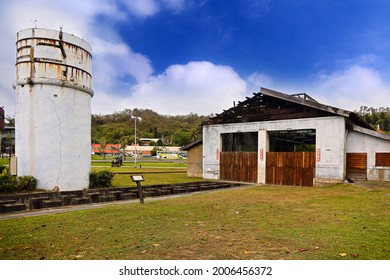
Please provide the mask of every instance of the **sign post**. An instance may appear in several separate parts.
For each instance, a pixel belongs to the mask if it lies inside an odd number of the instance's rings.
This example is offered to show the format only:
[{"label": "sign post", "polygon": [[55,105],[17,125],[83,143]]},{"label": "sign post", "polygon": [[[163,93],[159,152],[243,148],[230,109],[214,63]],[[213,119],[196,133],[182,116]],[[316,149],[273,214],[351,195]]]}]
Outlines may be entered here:
[{"label": "sign post", "polygon": [[140,201],[141,204],[144,204],[144,199],[141,183],[139,182],[144,181],[144,179],[142,175],[131,175],[131,178],[133,182],[136,182],[138,190],[138,194]]}]

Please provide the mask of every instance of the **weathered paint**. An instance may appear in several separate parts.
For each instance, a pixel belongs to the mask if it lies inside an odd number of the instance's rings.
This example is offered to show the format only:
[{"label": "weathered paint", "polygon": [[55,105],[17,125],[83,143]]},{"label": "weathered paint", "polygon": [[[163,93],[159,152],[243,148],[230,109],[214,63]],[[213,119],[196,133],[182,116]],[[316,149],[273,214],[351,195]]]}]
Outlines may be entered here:
[{"label": "weathered paint", "polygon": [[219,179],[219,157],[216,156],[219,151],[221,144],[220,145],[221,139],[219,129],[222,125],[215,125],[211,126],[204,126],[203,129],[203,178],[208,179]]},{"label": "weathered paint", "polygon": [[258,172],[257,170],[258,178],[258,183],[266,184],[266,155],[268,150],[269,152],[269,137],[267,131],[261,128],[258,132],[258,144],[259,148],[258,159]]},{"label": "weathered paint", "polygon": [[190,149],[188,150],[187,163],[187,175],[190,177],[202,177],[202,155],[203,145],[201,144],[197,144]]},{"label": "weathered paint", "polygon": [[375,166],[375,157],[376,153],[381,152],[390,152],[390,140],[379,138],[372,135],[361,132],[349,130],[347,136],[346,143],[347,141],[347,145],[346,153],[367,153],[367,179],[371,180],[390,181],[390,167],[381,167]]},{"label": "weathered paint", "polygon": [[[316,148],[323,151],[320,161],[316,162],[316,182],[325,181],[340,181],[344,179],[345,165],[345,118],[340,116],[329,117],[302,119],[276,121],[256,122],[236,124],[205,125],[203,128],[203,177],[209,179],[219,179],[219,161],[215,159],[214,150],[221,149],[220,136],[223,133],[249,132],[259,132],[258,151],[263,149],[264,153],[269,152],[269,142],[267,134],[268,131],[298,130],[309,129],[316,129]],[[260,158],[260,152],[258,158],[258,183],[264,183],[266,171],[265,156],[263,162]]]},{"label": "weathered paint", "polygon": [[16,66],[16,80],[15,85],[44,84],[73,88],[87,93],[93,96],[92,85],[92,64],[91,47],[87,42],[70,34],[63,33],[62,40],[59,39],[60,32],[55,30],[41,29],[28,29],[20,31],[17,35],[16,50],[17,51]]},{"label": "weathered paint", "polygon": [[32,175],[38,179],[38,188],[47,189],[52,189],[57,186],[62,190],[79,190],[88,187],[90,167],[91,108],[92,86],[92,64],[91,47],[87,42],[70,34],[64,33],[60,36],[61,31],[34,28],[20,31],[17,35],[16,80],[14,84],[16,92],[16,155],[18,159],[18,175]]},{"label": "weathered paint", "polygon": [[345,179],[345,135],[346,131],[345,124],[345,117],[330,117],[328,118],[319,118],[316,122],[316,151],[317,155],[316,162],[316,183],[325,182],[339,182]]},{"label": "weathered paint", "polygon": [[233,123],[229,124],[207,125],[203,126],[203,177],[209,179],[219,179],[219,162],[215,157],[215,151],[221,149],[221,134],[226,133],[249,132],[258,132],[258,183],[265,183],[266,177],[266,154],[269,150],[269,145],[268,132],[273,131],[311,129],[315,129],[316,133],[316,151],[315,184],[336,182],[340,182],[345,179],[346,171],[346,153],[367,153],[367,179],[374,180],[390,181],[390,167],[381,167],[375,166],[375,154],[378,152],[390,152],[390,137],[378,133],[374,131],[359,127],[352,129],[347,129],[346,118],[342,116],[335,116],[333,117],[326,117],[288,120],[255,122],[236,124]]}]

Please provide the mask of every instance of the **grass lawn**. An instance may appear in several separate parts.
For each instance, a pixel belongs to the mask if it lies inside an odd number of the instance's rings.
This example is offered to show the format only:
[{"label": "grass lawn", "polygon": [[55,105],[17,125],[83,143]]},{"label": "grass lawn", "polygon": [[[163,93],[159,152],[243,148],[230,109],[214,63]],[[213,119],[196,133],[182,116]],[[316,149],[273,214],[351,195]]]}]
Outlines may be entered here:
[{"label": "grass lawn", "polygon": [[[192,177],[188,177],[186,173],[162,173],[164,174],[156,173],[152,174],[143,174],[145,181],[141,184],[144,186],[150,185],[169,184],[175,184],[191,182],[195,182],[206,181],[201,178]],[[112,186],[117,187],[136,186],[136,183],[132,182],[129,174],[115,174],[115,175],[112,181]]]},{"label": "grass lawn", "polygon": [[0,166],[4,165],[8,165],[9,163],[9,159],[7,158],[0,158]]},{"label": "grass lawn", "polygon": [[196,194],[190,196],[150,202],[146,201],[145,206],[138,203],[122,205],[114,205],[101,208],[35,217],[20,218],[0,221],[0,259],[196,259],[377,259],[390,259],[390,191],[388,187],[367,188],[350,185],[336,185],[332,186],[308,188],[302,187],[261,186]]},{"label": "grass lawn", "polygon": [[[190,182],[194,182],[205,181],[202,178],[188,177],[186,173],[186,168],[166,167],[157,166],[155,167],[143,168],[123,167],[115,168],[109,167],[92,167],[92,171],[108,170],[112,172],[116,173],[112,181],[112,185],[116,187],[137,186],[131,179],[129,173],[139,174],[137,173],[142,173],[145,180],[142,185],[174,184]],[[126,174],[119,174],[124,173]]]},{"label": "grass lawn", "polygon": [[[139,169],[140,165],[143,168],[184,168],[184,170],[187,166],[185,162],[166,162],[162,161],[160,162],[137,162],[137,166]],[[111,167],[111,162],[99,161],[92,161],[91,163],[92,167]],[[134,167],[134,162],[124,162],[122,167],[120,168],[127,168]]]}]

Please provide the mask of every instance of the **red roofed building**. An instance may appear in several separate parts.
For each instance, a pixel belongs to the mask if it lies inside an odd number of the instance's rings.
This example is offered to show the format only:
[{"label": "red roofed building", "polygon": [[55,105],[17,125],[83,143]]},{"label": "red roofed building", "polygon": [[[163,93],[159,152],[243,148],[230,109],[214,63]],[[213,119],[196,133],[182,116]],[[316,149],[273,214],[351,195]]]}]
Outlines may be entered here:
[{"label": "red roofed building", "polygon": [[100,154],[101,152],[101,146],[102,145],[93,143],[91,147],[91,154]]},{"label": "red roofed building", "polygon": [[119,149],[121,148],[121,144],[107,144],[105,148],[105,153],[110,155],[115,156],[119,154],[120,154]]},{"label": "red roofed building", "polygon": [[[104,150],[104,152],[106,155],[110,155],[115,156],[119,154],[120,153],[119,150],[121,147],[121,145],[119,144],[106,144],[106,146]],[[94,154],[100,154],[102,153],[101,144],[97,144],[93,143],[91,147],[91,153]]]}]

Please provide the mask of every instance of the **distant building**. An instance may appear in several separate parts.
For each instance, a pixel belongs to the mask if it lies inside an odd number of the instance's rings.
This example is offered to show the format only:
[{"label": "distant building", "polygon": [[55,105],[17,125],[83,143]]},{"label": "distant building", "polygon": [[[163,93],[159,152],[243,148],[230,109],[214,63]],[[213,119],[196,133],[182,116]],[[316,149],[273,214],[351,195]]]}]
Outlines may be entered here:
[{"label": "distant building", "polygon": [[101,144],[97,144],[93,143],[91,146],[91,154],[93,155],[102,153],[101,152]]},{"label": "distant building", "polygon": [[125,150],[126,150],[126,154],[133,156],[134,156],[136,152],[137,156],[138,157],[151,157],[153,153],[154,146],[139,146],[137,143],[137,146],[134,146],[134,144],[132,145],[128,145]]},{"label": "distant building", "polygon": [[15,141],[15,127],[8,127],[4,126],[2,130],[0,130],[0,141],[1,145],[0,156],[7,156],[14,153]]},{"label": "distant building", "polygon": [[143,146],[149,146],[152,141],[156,143],[161,139],[157,138],[140,138],[141,142]]},{"label": "distant building", "polygon": [[112,156],[118,156],[120,154],[121,144],[107,144],[105,149],[105,153]]},{"label": "distant building", "polygon": [[163,146],[158,149],[156,156],[157,158],[166,159],[186,159],[187,157],[187,151],[183,151],[182,148],[183,147],[175,146]]},{"label": "distant building", "polygon": [[126,153],[133,156],[136,153],[138,157],[150,157],[155,153],[157,158],[160,159],[177,159],[186,158],[187,154],[187,152],[185,151],[181,151],[181,147],[169,146],[140,146],[128,145],[126,148]]},{"label": "distant building", "polygon": [[1,132],[4,128],[5,124],[5,113],[3,108],[1,106],[0,108],[0,130]]},{"label": "distant building", "polygon": [[188,155],[187,156],[187,175],[190,177],[202,177],[203,153],[203,148],[202,141],[200,138],[200,140],[193,142],[182,148],[183,151],[187,151]]},{"label": "distant building", "polygon": [[[104,153],[105,155],[116,156],[120,154],[121,145],[119,144],[106,144],[104,151]],[[102,155],[103,153],[102,149],[101,148],[101,144],[92,144],[91,149],[91,154],[94,155],[94,154],[98,155]]]}]

